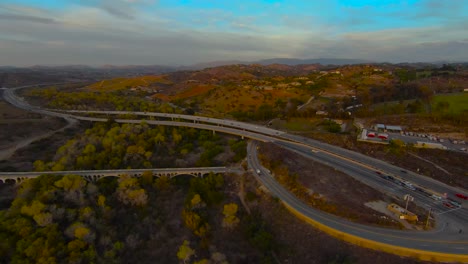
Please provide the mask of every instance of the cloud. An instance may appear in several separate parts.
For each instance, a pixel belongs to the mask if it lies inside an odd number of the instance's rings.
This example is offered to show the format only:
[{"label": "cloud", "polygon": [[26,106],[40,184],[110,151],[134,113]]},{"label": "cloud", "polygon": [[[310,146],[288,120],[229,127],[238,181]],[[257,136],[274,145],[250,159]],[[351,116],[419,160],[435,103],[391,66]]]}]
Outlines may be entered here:
[{"label": "cloud", "polygon": [[54,19],[50,18],[38,17],[26,15],[8,14],[4,14],[0,13],[0,20],[7,20],[9,21],[14,20],[30,22],[38,23],[51,24],[56,22]]},{"label": "cloud", "polygon": [[158,1],[152,0],[81,0],[80,3],[84,5],[101,9],[105,11],[109,14],[122,19],[134,19],[138,11],[138,8],[144,6],[153,5]]},{"label": "cloud", "polygon": [[[319,57],[354,58],[393,62],[404,61],[468,60],[467,28],[453,21],[435,24],[434,26],[393,28],[385,30],[354,28],[367,21],[355,21],[354,27],[347,27],[343,21],[349,21],[358,16],[358,12],[343,20],[332,23],[323,22],[317,14],[278,16],[271,22],[271,14],[263,16],[247,15],[219,9],[170,9],[154,8],[149,11],[140,9],[151,2],[138,0],[87,0],[59,11],[46,10],[12,5],[0,13],[0,57],[3,63],[18,65],[45,64],[150,64],[183,65],[216,60],[252,60],[277,57],[315,58]],[[370,22],[375,17],[369,17]],[[108,5],[115,9],[108,9]]]}]

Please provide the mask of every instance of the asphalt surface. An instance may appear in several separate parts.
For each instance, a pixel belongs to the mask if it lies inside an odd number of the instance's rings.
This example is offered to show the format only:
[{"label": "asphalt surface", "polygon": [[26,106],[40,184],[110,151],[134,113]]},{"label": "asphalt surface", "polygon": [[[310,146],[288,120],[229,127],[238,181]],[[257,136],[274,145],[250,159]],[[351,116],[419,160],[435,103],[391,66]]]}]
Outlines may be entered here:
[{"label": "asphalt surface", "polygon": [[386,133],[392,138],[401,140],[409,143],[416,144],[417,142],[432,143],[440,144],[444,146],[449,150],[464,152],[466,153],[466,150],[462,150],[462,148],[467,149],[468,147],[466,144],[455,144],[450,141],[451,140],[445,139],[444,138],[444,142],[434,141],[436,140],[430,140],[430,139],[426,137],[422,137],[406,135],[398,133]]},{"label": "asphalt surface", "polygon": [[[451,211],[446,210],[440,202],[432,201],[427,192],[439,194],[447,193],[449,196],[459,192],[467,194],[467,191],[447,185],[427,177],[410,172],[402,172],[401,168],[367,156],[318,141],[289,134],[261,126],[234,121],[195,116],[157,113],[104,111],[91,111],[87,113],[153,115],[160,118],[183,119],[193,122],[138,120],[130,120],[120,119],[115,121],[123,123],[139,123],[143,122],[153,124],[187,126],[233,134],[263,141],[270,141],[336,168],[350,175],[379,190],[400,195],[409,192],[416,197],[415,202],[433,208],[438,215],[438,221],[442,223],[434,231],[421,232],[392,230],[361,225],[312,209],[300,201],[278,184],[258,162],[255,154],[249,160],[249,165],[255,169],[260,169],[262,173],[255,176],[276,196],[303,214],[332,228],[368,239],[384,243],[429,251],[457,254],[466,254],[468,259],[468,223],[466,203],[462,204],[462,208]],[[6,89],[3,97],[12,104],[20,108],[58,117],[92,121],[107,121],[106,118],[79,117],[74,115],[46,110],[34,107],[16,97],[13,89]],[[386,175],[391,175],[398,179],[410,181],[420,188],[425,190],[425,192],[403,189],[394,183],[377,176],[375,169]],[[465,232],[458,233],[458,227],[464,228]],[[446,221],[451,221],[449,226],[442,224]],[[249,145],[249,152],[252,152],[252,145]]]},{"label": "asphalt surface", "polygon": [[[444,228],[426,232],[421,232],[394,230],[367,226],[359,224],[313,209],[298,199],[278,183],[260,163],[257,157],[255,144],[249,144],[248,149],[249,157],[248,164],[256,178],[275,196],[281,199],[283,202],[296,209],[301,213],[311,218],[320,223],[328,226],[340,231],[383,243],[397,246],[417,249],[426,251],[441,252],[456,254],[466,254],[468,251],[468,245],[467,236],[456,232],[449,232]],[[256,173],[258,169],[261,173]]]}]

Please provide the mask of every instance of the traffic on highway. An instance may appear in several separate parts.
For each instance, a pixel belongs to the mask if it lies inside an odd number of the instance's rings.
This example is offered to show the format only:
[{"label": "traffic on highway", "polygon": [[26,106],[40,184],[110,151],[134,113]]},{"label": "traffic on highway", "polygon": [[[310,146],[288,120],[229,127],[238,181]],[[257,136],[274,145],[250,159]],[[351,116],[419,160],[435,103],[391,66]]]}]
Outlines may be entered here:
[{"label": "traffic on highway", "polygon": [[[464,229],[468,231],[468,204],[465,199],[467,191],[456,187],[450,186],[430,178],[411,172],[406,171],[398,167],[368,156],[325,143],[257,125],[235,121],[196,116],[158,113],[111,111],[57,111],[47,110],[32,106],[18,98],[14,93],[15,89],[6,89],[3,97],[9,102],[17,107],[47,115],[51,115],[68,119],[75,119],[88,121],[107,122],[107,118],[86,117],[75,115],[79,113],[130,114],[141,116],[153,116],[163,118],[171,118],[171,121],[115,119],[120,123],[139,123],[143,121],[149,124],[191,127],[227,133],[265,142],[271,142],[309,158],[333,167],[366,184],[378,190],[400,196],[410,194],[419,205],[432,210],[438,222],[438,226],[435,230],[423,232],[390,230],[388,229],[364,226],[312,209],[299,200],[281,186],[259,162],[254,143],[250,143],[248,147],[248,163],[255,176],[270,192],[298,214],[303,215],[318,225],[327,227],[339,233],[357,237],[359,241],[373,241],[380,244],[425,252],[429,255],[434,252],[448,254],[468,263],[468,232],[457,232]],[[178,119],[188,120],[192,122],[182,122]]]}]

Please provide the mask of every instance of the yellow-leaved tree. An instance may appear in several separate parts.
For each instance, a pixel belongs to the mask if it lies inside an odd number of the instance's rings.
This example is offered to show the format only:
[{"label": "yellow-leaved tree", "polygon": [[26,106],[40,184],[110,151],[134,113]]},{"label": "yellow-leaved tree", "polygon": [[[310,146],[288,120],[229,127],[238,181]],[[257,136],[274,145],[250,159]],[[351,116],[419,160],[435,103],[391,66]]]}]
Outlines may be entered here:
[{"label": "yellow-leaved tree", "polygon": [[231,203],[224,205],[224,209],[223,213],[225,217],[224,218],[222,223],[223,227],[230,229],[234,228],[239,222],[240,221],[236,214],[238,210],[238,205],[234,203]]}]

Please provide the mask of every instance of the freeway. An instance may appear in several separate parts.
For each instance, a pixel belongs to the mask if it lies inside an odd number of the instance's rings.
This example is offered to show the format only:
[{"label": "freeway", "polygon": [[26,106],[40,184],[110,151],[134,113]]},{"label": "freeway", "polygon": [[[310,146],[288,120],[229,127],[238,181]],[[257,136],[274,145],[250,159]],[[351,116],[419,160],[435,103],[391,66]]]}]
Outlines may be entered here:
[{"label": "freeway", "polygon": [[[382,161],[354,152],[314,140],[293,135],[260,126],[234,121],[194,116],[158,113],[104,111],[100,111],[101,114],[118,114],[151,115],[162,118],[170,118],[177,121],[135,120],[117,119],[116,121],[122,123],[137,123],[144,122],[157,125],[171,125],[192,127],[233,134],[267,142],[273,142],[306,156],[317,160],[339,169],[373,187],[385,192],[401,194],[407,191],[376,176],[375,170],[413,182],[420,186],[438,193],[467,192],[412,172],[402,172],[402,169]],[[355,235],[361,238],[385,244],[390,244],[408,248],[454,254],[463,254],[468,262],[468,239],[467,232],[460,234],[454,228],[446,228],[442,225],[435,230],[426,232],[400,231],[363,226],[311,209],[282,188],[255,160],[249,159],[249,166],[256,168],[260,168],[264,173],[255,177],[285,203],[302,214],[312,219],[337,230]],[[4,94],[4,98],[13,105],[24,109],[58,117],[100,122],[107,121],[107,118],[84,117],[65,112],[57,112],[31,106],[14,95],[14,89],[7,89]],[[415,192],[412,193],[420,204],[433,206],[440,211],[439,219],[455,222],[455,227],[462,226],[467,230],[466,204],[459,210],[445,214],[441,205],[429,200],[427,196]],[[177,119],[185,119],[193,122],[181,122]],[[90,113],[97,113],[97,111],[84,111]],[[250,146],[248,151],[252,151]]]},{"label": "freeway", "polygon": [[[279,198],[287,205],[294,208],[304,215],[322,224],[344,233],[348,233],[385,244],[395,245],[395,246],[411,248],[425,251],[440,252],[459,254],[466,254],[468,251],[468,243],[466,236],[462,236],[455,232],[446,232],[442,229],[426,232],[413,232],[372,227],[366,226],[348,221],[338,217],[313,209],[294,196],[277,182],[270,174],[268,170],[261,166],[257,156],[255,144],[250,143],[248,147],[249,156],[248,161],[249,167],[253,169],[253,173],[258,180],[275,196]],[[259,169],[260,173],[255,172]],[[466,258],[468,261],[468,254]]]},{"label": "freeway", "polygon": [[445,213],[451,209],[444,206],[442,200],[435,200],[431,197],[430,193],[422,192],[422,189],[416,188],[414,190],[405,187],[396,180],[392,181],[384,178],[373,170],[362,166],[356,166],[352,163],[334,158],[321,151],[311,151],[308,147],[301,145],[289,145],[283,142],[275,142],[280,146],[295,152],[303,156],[331,166],[336,169],[341,171],[354,178],[373,188],[396,198],[402,198],[404,195],[409,194],[414,197],[417,204],[428,210],[432,208],[433,214],[441,214],[440,218],[438,222],[443,224],[449,221],[451,230],[456,231],[467,228],[468,210],[462,208],[458,208],[450,213],[450,215],[445,215]]},{"label": "freeway", "polygon": [[[66,111],[62,111],[68,113],[97,114],[116,115],[127,115],[129,114],[139,116],[144,116],[165,118],[189,120],[198,123],[202,122],[215,124],[218,125],[236,128],[244,130],[252,131],[263,134],[273,136],[278,136],[284,134],[285,132],[257,125],[236,121],[233,120],[219,119],[207,117],[190,115],[178,114],[163,113],[149,112],[142,112],[136,111],[132,112],[126,111],[99,111],[93,110],[89,111],[83,110],[70,110]],[[51,110],[54,111],[59,111],[61,110]]]},{"label": "freeway", "polygon": [[445,193],[453,198],[455,193],[466,193],[467,191],[463,189],[445,184],[431,178],[408,171],[404,170],[401,168],[380,160],[352,151],[315,140],[295,135],[286,134],[281,137],[300,143],[307,146],[313,147],[317,150],[319,150],[334,154],[338,156],[343,157],[352,161],[356,164],[360,164],[371,169],[382,171],[384,173],[406,180],[433,191],[440,196]]},{"label": "freeway", "polygon": [[[446,194],[454,198],[454,193],[466,193],[466,191],[440,182],[424,176],[403,170],[398,167],[377,159],[355,152],[315,140],[295,135],[288,134],[284,132],[268,128],[262,126],[249,124],[237,121],[227,120],[205,117],[176,114],[162,113],[135,112],[121,111],[85,111],[72,110],[64,112],[71,113],[91,113],[96,114],[119,115],[131,114],[138,116],[148,116],[165,118],[190,120],[197,124],[201,122],[213,124],[225,127],[241,129],[244,131],[249,131],[264,135],[271,136],[271,138],[262,137],[262,141],[282,141],[291,146],[291,142],[296,142],[304,145],[307,147],[314,148],[335,157],[336,158],[350,160],[357,164],[376,170],[384,171],[388,174],[416,184],[422,188],[431,190],[439,196]],[[227,130],[221,131],[219,128],[218,131],[223,132],[240,135],[245,132],[237,133],[238,130]],[[206,129],[217,130],[216,128],[210,127],[203,127]],[[252,133],[248,132],[250,134],[245,136],[252,138]],[[93,120],[89,118],[89,121],[98,121],[97,119]],[[119,119],[119,122],[124,122],[123,119]],[[153,121],[146,120],[147,124]]]}]

